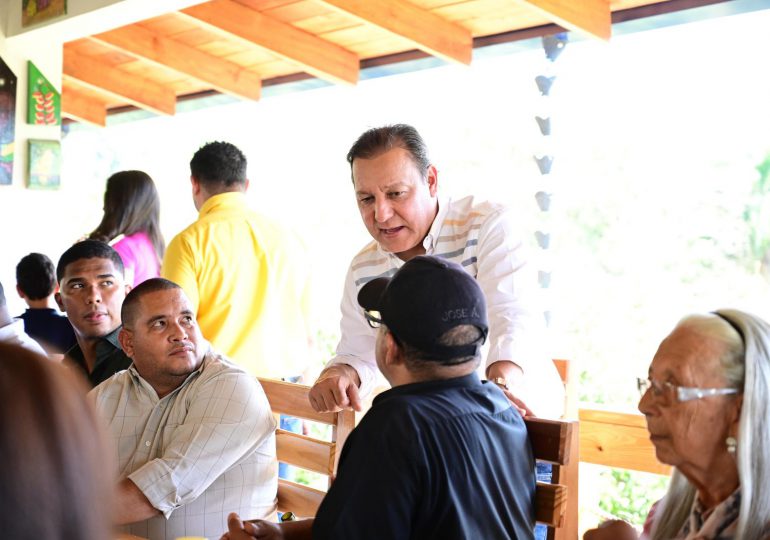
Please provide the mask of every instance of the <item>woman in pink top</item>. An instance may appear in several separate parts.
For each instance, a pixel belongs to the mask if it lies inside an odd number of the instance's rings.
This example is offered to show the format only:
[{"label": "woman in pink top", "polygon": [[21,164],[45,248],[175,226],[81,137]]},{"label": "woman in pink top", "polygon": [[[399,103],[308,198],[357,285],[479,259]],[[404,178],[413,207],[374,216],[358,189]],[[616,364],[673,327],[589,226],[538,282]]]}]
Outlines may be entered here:
[{"label": "woman in pink top", "polygon": [[126,272],[126,280],[134,286],[150,278],[159,276],[161,262],[165,249],[165,243],[159,228],[159,197],[154,183],[150,176],[141,171],[132,170],[115,173],[108,179],[104,199],[104,213],[101,223],[88,237],[110,243],[122,258]]}]

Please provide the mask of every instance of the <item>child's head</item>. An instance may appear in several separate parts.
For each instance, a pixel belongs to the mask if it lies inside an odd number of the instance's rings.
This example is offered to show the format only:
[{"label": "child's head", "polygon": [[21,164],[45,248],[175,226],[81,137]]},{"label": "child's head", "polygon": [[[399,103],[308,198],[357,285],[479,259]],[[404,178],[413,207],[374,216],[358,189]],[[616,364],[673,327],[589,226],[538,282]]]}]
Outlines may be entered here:
[{"label": "child's head", "polygon": [[20,295],[26,300],[42,300],[47,298],[54,293],[57,285],[55,269],[53,263],[46,255],[38,253],[31,253],[21,259],[16,268],[17,289]]}]

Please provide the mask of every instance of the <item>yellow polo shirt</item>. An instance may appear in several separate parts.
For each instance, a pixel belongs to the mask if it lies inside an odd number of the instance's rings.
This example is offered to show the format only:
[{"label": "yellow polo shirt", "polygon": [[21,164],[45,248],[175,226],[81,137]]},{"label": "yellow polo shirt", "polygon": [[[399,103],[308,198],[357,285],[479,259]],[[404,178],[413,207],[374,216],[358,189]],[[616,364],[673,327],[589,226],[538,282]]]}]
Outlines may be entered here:
[{"label": "yellow polo shirt", "polygon": [[161,276],[180,285],[192,301],[203,336],[212,343],[215,349],[232,359],[253,375],[276,378],[301,374],[310,359],[308,318],[310,299],[309,289],[310,271],[303,247],[296,236],[279,225],[247,208],[245,196],[242,192],[227,192],[210,197],[200,209],[198,220],[175,237],[168,246],[161,269]]}]

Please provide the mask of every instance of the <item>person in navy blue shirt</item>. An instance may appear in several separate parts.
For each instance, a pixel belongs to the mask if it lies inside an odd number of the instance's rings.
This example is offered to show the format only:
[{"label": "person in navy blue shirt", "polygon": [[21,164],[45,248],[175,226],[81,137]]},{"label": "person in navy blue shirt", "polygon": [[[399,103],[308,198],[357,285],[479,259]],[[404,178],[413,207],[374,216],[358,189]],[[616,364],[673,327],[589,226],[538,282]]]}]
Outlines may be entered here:
[{"label": "person in navy blue shirt", "polygon": [[477,376],[481,349],[488,332],[485,298],[477,282],[458,265],[437,257],[418,256],[405,263],[393,278],[377,278],[364,285],[357,298],[371,326],[379,328],[376,344],[376,364],[393,387],[375,398],[371,408],[347,440],[341,454],[337,476],[314,519],[277,524],[268,522],[242,523],[236,514],[231,514],[225,539],[238,540],[250,538],[377,539],[532,539],[534,526],[533,500],[535,489],[534,463],[523,419],[498,386]]},{"label": "person in navy blue shirt", "polygon": [[52,261],[46,255],[39,253],[31,253],[21,259],[16,268],[17,291],[28,307],[24,314],[18,317],[24,321],[24,329],[26,333],[40,344],[48,354],[62,354],[75,345],[76,341],[74,330],[67,317],[55,309],[54,295],[57,285],[55,269]]}]

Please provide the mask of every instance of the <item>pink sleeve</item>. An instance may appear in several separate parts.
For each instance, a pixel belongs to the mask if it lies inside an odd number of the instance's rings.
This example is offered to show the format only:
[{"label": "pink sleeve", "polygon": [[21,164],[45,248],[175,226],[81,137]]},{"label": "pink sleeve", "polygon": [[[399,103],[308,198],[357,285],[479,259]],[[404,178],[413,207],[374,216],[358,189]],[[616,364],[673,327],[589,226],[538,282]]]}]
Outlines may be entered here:
[{"label": "pink sleeve", "polygon": [[132,251],[129,246],[129,241],[128,243],[127,238],[123,238],[112,246],[113,248],[120,256],[126,269],[135,267],[135,261],[132,255]]},{"label": "pink sleeve", "polygon": [[136,255],[132,241],[129,237],[125,237],[112,246],[120,256],[124,266],[124,272],[125,282],[133,287],[146,278],[146,277],[136,275],[140,272],[137,265]]}]

